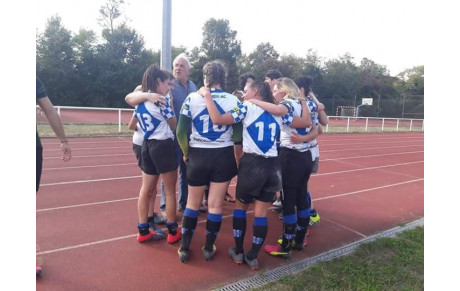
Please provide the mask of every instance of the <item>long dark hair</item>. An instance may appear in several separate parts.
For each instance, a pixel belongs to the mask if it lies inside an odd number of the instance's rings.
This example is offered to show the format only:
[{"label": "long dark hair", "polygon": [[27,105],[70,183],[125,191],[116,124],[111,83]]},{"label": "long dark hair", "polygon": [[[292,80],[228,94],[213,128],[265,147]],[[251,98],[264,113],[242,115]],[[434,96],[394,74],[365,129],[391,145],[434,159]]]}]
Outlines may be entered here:
[{"label": "long dark hair", "polygon": [[169,79],[169,74],[165,71],[162,70],[155,64],[149,66],[146,70],[143,75],[142,84],[142,91],[145,92],[151,91],[152,92],[157,92],[157,88],[158,84],[157,80],[158,78],[163,82],[168,79]]},{"label": "long dark hair", "polygon": [[216,60],[215,61],[211,61],[205,64],[203,68],[203,75],[206,76],[208,82],[207,87],[211,87],[214,85],[220,85],[220,86],[224,92],[225,91],[226,83],[226,71],[225,67],[220,61]]},{"label": "long dark hair", "polygon": [[308,95],[311,91],[311,86],[313,79],[310,75],[305,76],[299,77],[295,79],[295,82],[299,89],[304,88],[304,92],[305,96],[309,96]]},{"label": "long dark hair", "polygon": [[264,101],[275,104],[275,100],[271,91],[271,89],[268,83],[263,82],[259,81],[255,81],[250,84],[250,88],[257,89],[258,91],[258,95],[262,97]]}]

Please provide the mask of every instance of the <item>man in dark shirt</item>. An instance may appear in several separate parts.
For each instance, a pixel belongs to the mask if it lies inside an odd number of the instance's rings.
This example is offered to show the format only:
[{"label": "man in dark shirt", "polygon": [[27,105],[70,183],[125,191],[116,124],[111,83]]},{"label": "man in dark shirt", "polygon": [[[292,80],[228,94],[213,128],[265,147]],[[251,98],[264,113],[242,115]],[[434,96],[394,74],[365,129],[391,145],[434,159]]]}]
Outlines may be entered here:
[{"label": "man in dark shirt", "polygon": [[[197,87],[189,78],[191,65],[187,57],[184,53],[180,53],[173,61],[173,74],[175,78],[174,88],[170,93],[171,98],[174,111],[179,123],[180,114],[180,110],[184,101],[189,94],[197,91]],[[187,167],[183,159],[183,154],[177,142],[177,138],[175,138],[176,151],[177,155],[177,160],[179,164],[178,189],[178,210],[182,212],[186,206],[188,196],[187,171]],[[165,198],[164,194],[163,183],[161,183],[161,199],[160,208],[163,215],[165,207]],[[189,131],[188,137],[190,134],[190,129]],[[203,206],[203,210],[205,210]]]},{"label": "man in dark shirt", "polygon": [[[45,88],[42,82],[36,77],[36,101],[40,108],[43,112],[47,118],[49,123],[57,137],[58,137],[61,143],[62,159],[65,163],[71,159],[71,150],[67,139],[65,133],[61,120],[54,107],[47,95]],[[40,139],[38,135],[38,131],[36,131],[36,192],[38,192],[40,183],[42,169],[43,157],[43,148]],[[36,267],[36,273],[38,276],[41,272],[41,268],[38,264]]]}]

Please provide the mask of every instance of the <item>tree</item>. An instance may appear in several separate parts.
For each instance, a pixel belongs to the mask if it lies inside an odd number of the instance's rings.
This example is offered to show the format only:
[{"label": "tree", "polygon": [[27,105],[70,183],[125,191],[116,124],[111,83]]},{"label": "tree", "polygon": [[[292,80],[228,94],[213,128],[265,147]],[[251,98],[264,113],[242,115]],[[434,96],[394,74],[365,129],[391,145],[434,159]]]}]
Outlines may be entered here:
[{"label": "tree", "polygon": [[241,42],[236,39],[237,32],[230,29],[229,20],[211,18],[204,24],[203,31],[203,39],[201,47],[198,51],[193,51],[195,66],[194,64],[195,69],[193,73],[196,74],[197,69],[195,65],[201,66],[199,69],[202,69],[202,63],[208,60],[221,60],[225,62],[228,71],[227,82],[227,88],[231,91],[238,86],[238,75],[237,60],[241,53]]},{"label": "tree", "polygon": [[[124,4],[124,0],[107,0],[107,2],[102,6],[101,6],[99,10],[100,16],[98,19],[99,24],[105,29],[109,29],[112,34],[115,28],[115,22],[122,14],[121,6]],[[126,24],[126,21],[121,24]]]},{"label": "tree", "polygon": [[48,95],[55,105],[78,105],[76,90],[76,87],[74,83],[76,75],[75,66],[75,60],[73,48],[71,32],[62,26],[60,17],[56,15],[50,18],[47,22],[45,31],[37,36],[36,47],[36,71],[37,75],[46,85]]},{"label": "tree", "polygon": [[271,69],[278,69],[279,65],[279,54],[273,46],[268,42],[259,44],[253,52],[248,55],[250,71],[254,73],[257,79],[263,80],[266,72]]}]

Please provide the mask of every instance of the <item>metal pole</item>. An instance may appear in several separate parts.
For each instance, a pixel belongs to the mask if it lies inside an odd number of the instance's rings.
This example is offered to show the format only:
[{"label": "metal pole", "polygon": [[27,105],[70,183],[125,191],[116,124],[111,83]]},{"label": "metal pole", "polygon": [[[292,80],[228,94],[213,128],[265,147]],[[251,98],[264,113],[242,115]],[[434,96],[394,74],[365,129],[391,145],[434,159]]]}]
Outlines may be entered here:
[{"label": "metal pole", "polygon": [[161,60],[160,64],[161,68],[170,71],[172,70],[171,51],[171,0],[163,0],[163,17],[162,40]]},{"label": "metal pole", "polygon": [[405,100],[406,94],[403,94],[403,98],[402,113],[402,118],[404,118],[405,103]]},{"label": "metal pole", "polygon": [[121,132],[121,109],[119,109],[118,112],[118,118],[119,128],[119,132]]}]

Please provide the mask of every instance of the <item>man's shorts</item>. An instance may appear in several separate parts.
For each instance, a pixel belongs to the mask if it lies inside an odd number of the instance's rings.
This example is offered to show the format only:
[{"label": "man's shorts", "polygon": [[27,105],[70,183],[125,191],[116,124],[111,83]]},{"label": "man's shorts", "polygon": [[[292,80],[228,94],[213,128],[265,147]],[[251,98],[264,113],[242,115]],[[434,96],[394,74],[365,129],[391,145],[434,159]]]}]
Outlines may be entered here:
[{"label": "man's shorts", "polygon": [[271,202],[275,193],[276,192],[282,189],[281,169],[280,162],[278,157],[268,158],[252,154],[244,153],[244,154],[240,161],[240,166],[238,170],[238,179],[236,189],[236,198],[241,202],[245,204],[252,203],[255,199],[264,202]]},{"label": "man's shorts", "polygon": [[141,154],[142,146],[140,146],[136,144],[133,143],[133,151],[135,154],[138,164],[139,167],[142,171],[142,163]]},{"label": "man's shorts", "polygon": [[176,156],[176,151],[173,139],[159,140],[152,139],[150,140],[144,140],[141,152],[141,159],[142,169],[145,174],[152,175],[158,175],[162,173],[166,173],[177,169],[178,166]]},{"label": "man's shorts", "polygon": [[206,185],[210,182],[222,183],[231,180],[237,173],[237,167],[235,159],[233,146],[229,147],[217,148],[199,148],[189,147],[189,159],[187,163],[187,178],[189,186],[202,186]]}]

